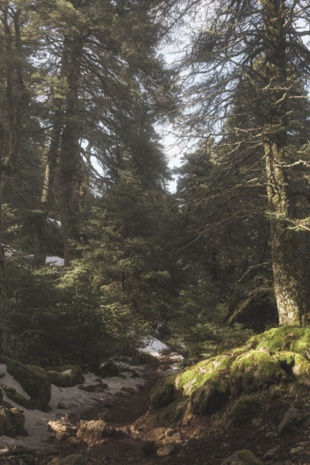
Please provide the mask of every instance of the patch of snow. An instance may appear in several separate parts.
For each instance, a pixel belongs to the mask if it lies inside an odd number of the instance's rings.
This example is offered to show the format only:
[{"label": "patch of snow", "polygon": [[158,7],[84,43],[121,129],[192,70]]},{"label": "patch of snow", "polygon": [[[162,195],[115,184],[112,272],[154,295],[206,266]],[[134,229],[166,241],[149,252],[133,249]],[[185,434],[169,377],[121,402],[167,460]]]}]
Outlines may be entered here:
[{"label": "patch of snow", "polygon": [[47,222],[52,224],[58,228],[60,229],[61,227],[61,222],[57,220],[50,217],[48,217],[47,220]]},{"label": "patch of snow", "polygon": [[46,257],[45,263],[50,265],[53,266],[64,266],[64,259],[60,257],[56,256],[48,256],[50,257]]},{"label": "patch of snow", "polygon": [[[14,444],[22,446],[26,448],[33,448],[37,449],[46,447],[46,442],[51,437],[51,433],[48,429],[48,422],[58,420],[68,412],[73,411],[82,414],[92,407],[97,406],[99,402],[103,404],[106,399],[110,399],[113,395],[121,391],[124,386],[137,389],[146,382],[141,378],[134,378],[128,373],[127,377],[123,374],[117,377],[104,378],[103,382],[108,385],[107,391],[93,392],[90,393],[81,389],[77,386],[69,387],[59,387],[51,384],[51,399],[49,403],[50,411],[44,412],[37,410],[29,410],[22,407],[7,397],[3,390],[3,400],[23,411],[25,418],[25,428],[29,435],[25,437],[20,437],[12,438],[5,436],[0,436],[0,449],[4,449],[9,446]],[[6,365],[0,364],[0,373],[4,373],[4,377],[0,379],[0,383],[13,388],[20,394],[29,399],[28,395],[19,384],[7,371]],[[90,384],[94,384],[98,378],[92,372],[84,375],[85,380],[84,385]],[[58,409],[59,404],[63,404],[66,408]]]},{"label": "patch of snow", "polygon": [[140,352],[149,354],[157,358],[161,357],[163,352],[169,350],[169,347],[164,343],[158,339],[154,337],[150,336],[147,336],[142,339],[142,343],[143,345],[140,349],[139,348]]}]

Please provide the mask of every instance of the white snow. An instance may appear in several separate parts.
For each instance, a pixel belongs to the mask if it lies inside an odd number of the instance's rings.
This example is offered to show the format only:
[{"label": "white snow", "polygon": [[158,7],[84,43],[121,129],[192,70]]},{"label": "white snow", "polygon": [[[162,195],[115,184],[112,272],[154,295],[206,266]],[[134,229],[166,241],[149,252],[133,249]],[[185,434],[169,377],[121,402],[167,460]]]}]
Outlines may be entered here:
[{"label": "white snow", "polygon": [[47,257],[46,258],[45,263],[50,265],[59,266],[64,266],[64,259],[60,257],[56,256],[49,256]]},{"label": "white snow", "polygon": [[[122,373],[122,376],[116,377],[104,378],[103,382],[108,385],[107,390],[102,392],[87,392],[76,386],[64,388],[51,385],[51,399],[49,403],[50,411],[44,412],[37,410],[29,410],[20,406],[7,397],[3,389],[3,399],[23,411],[25,418],[25,428],[29,435],[25,437],[12,438],[5,436],[0,436],[0,451],[13,444],[16,444],[28,448],[35,448],[37,449],[46,447],[46,441],[51,437],[51,433],[48,429],[48,422],[58,420],[67,413],[73,411],[81,414],[93,406],[97,406],[99,401],[103,405],[105,400],[110,398],[125,386],[137,389],[146,382],[141,378],[136,378],[128,373]],[[6,365],[0,363],[0,373],[5,375],[0,380],[0,384],[12,387],[19,393],[29,399],[29,397],[19,384],[7,371]],[[84,385],[95,383],[97,378],[92,372],[84,375],[85,380]],[[58,406],[60,402],[67,408],[59,409]]]},{"label": "white snow", "polygon": [[139,348],[140,352],[147,353],[155,357],[159,358],[162,356],[163,352],[169,350],[169,347],[164,343],[158,339],[154,337],[150,336],[145,336],[142,340],[143,347]]}]

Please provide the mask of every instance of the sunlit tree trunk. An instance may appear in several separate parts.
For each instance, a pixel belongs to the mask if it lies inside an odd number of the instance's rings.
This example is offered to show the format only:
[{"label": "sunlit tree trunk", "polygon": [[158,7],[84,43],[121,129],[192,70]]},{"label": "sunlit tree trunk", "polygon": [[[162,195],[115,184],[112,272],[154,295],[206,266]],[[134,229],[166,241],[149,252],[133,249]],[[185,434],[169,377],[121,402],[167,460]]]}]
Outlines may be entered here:
[{"label": "sunlit tree trunk", "polygon": [[302,316],[307,308],[304,300],[302,280],[300,275],[298,253],[298,246],[294,231],[288,227],[293,216],[293,205],[286,172],[285,148],[287,144],[287,119],[288,115],[287,106],[290,90],[287,83],[286,28],[287,12],[285,0],[263,0],[264,33],[267,84],[263,90],[265,92],[266,110],[263,138],[266,164],[268,206],[271,225],[271,246],[275,293],[278,307],[279,321],[280,325],[298,325],[302,323]]}]

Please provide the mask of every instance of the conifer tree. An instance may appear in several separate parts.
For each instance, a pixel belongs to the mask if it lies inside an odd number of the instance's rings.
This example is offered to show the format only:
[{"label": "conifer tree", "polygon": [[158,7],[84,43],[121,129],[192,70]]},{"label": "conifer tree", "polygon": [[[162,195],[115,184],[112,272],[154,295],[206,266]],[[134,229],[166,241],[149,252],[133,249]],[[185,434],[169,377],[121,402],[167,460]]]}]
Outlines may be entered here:
[{"label": "conifer tree", "polygon": [[232,113],[232,109],[236,102],[236,93],[243,80],[248,88],[248,105],[243,107],[239,118],[245,118],[245,126],[230,127],[231,132],[234,128],[235,145],[226,161],[229,165],[231,157],[238,157],[245,147],[250,148],[256,154],[258,166],[263,166],[259,160],[264,159],[264,180],[268,203],[268,215],[270,223],[270,240],[275,293],[277,301],[280,324],[302,324],[307,305],[307,300],[303,278],[300,266],[300,240],[297,229],[302,229],[305,218],[301,221],[295,214],[292,186],[292,170],[296,164],[306,164],[305,160],[296,160],[297,156],[296,149],[293,150],[293,163],[290,154],[289,144],[292,118],[298,119],[296,109],[292,112],[291,101],[307,98],[300,94],[301,68],[307,73],[309,69],[308,50],[301,38],[306,32],[298,30],[297,22],[309,19],[310,7],[301,0],[293,4],[284,0],[265,0],[260,3],[243,1],[224,2],[213,4],[201,33],[196,34],[192,54],[189,59],[193,66],[193,73],[198,76],[192,87],[197,112],[189,116],[199,130],[223,139],[222,150],[225,150],[225,127]]}]

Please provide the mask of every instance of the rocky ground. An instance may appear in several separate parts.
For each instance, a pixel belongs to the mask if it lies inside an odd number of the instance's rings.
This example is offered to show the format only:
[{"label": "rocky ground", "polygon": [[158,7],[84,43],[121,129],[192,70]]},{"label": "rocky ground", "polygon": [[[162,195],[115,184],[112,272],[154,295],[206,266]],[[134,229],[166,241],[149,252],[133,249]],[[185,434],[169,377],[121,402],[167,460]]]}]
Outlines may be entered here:
[{"label": "rocky ground", "polygon": [[[286,396],[276,396],[246,425],[236,427],[232,426],[227,414],[229,406],[211,416],[193,418],[185,424],[172,428],[167,426],[155,427],[150,425],[148,412],[150,391],[157,378],[163,375],[163,367],[155,363],[148,366],[144,372],[145,384],[140,383],[138,388],[124,387],[104,401],[83,412],[68,412],[52,425],[52,433],[43,448],[36,450],[14,445],[0,450],[0,465],[76,465],[99,464],[124,465],[130,463],[137,465],[153,465],[157,464],[174,465],[257,465],[261,463],[268,465],[310,465],[310,403],[308,387],[301,390],[298,399],[291,397],[288,390]],[[255,455],[242,453],[238,455],[238,451],[247,449]]]}]

